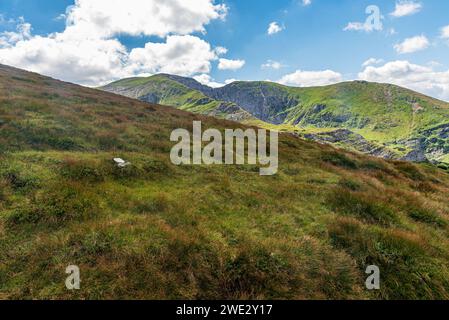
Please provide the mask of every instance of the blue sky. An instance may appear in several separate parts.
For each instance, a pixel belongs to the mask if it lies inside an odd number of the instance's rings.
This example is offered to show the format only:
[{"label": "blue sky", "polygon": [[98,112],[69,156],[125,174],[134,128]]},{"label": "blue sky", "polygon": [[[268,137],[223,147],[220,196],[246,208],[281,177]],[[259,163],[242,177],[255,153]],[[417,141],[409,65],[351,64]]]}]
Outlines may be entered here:
[{"label": "blue sky", "polygon": [[[66,80],[92,86],[102,84],[123,77],[167,72],[194,77],[204,83],[217,86],[233,80],[269,80],[296,86],[322,85],[339,81],[359,79],[395,83],[449,101],[449,27],[449,1],[441,0],[402,1],[386,0],[373,1],[351,0],[258,0],[173,0],[166,4],[161,0],[136,1],[98,0],[59,1],[41,0],[1,0],[0,5],[0,63],[6,63]],[[364,12],[369,5],[376,5],[380,11],[382,25],[371,29],[364,24],[369,15]]]}]

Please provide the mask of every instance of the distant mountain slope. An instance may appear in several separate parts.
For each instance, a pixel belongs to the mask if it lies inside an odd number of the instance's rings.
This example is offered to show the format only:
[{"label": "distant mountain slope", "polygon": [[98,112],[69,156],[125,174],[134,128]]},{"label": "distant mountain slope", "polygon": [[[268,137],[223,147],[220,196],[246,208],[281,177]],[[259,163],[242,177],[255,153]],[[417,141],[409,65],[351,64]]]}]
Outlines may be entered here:
[{"label": "distant mountain slope", "polygon": [[[281,130],[286,130],[304,134],[314,133],[318,131],[334,131],[340,129],[345,129],[362,136],[376,148],[385,149],[380,153],[387,157],[402,158],[413,161],[444,161],[449,154],[449,104],[394,85],[355,81],[320,87],[302,88],[289,87],[269,82],[235,82],[220,88],[210,88],[199,83],[193,79],[164,74],[147,78],[122,80],[103,87],[102,89],[145,101],[162,103],[186,110],[235,119],[246,122],[253,121],[248,116],[234,116],[235,110],[243,110],[255,118],[278,127]],[[231,114],[226,117],[226,109],[216,113],[217,107],[229,103],[233,106]]]},{"label": "distant mountain slope", "polygon": [[[170,160],[171,132],[181,127],[192,134],[192,122],[200,120],[204,128],[228,129],[249,128],[243,124],[200,115],[59,81],[33,73],[0,65],[0,299],[202,299],[223,300],[250,299],[449,299],[449,173],[430,164],[416,164],[400,161],[387,161],[301,139],[290,133],[279,134],[279,172],[276,176],[263,177],[259,175],[259,165],[223,165],[175,166]],[[381,271],[381,290],[365,290],[366,271],[368,265],[377,265]],[[78,265],[81,275],[81,290],[66,290],[66,268],[70,265]],[[131,164],[121,169],[112,160],[118,156]]]},{"label": "distant mountain slope", "polygon": [[[115,82],[102,88],[103,90],[119,94],[147,102],[171,106],[184,110],[197,113],[214,116],[221,118],[238,121],[249,120],[255,119],[247,112],[231,102],[217,101],[209,96],[204,94],[200,90],[193,89],[176,80],[175,76],[163,75],[157,75],[147,78],[131,78]],[[189,84],[193,87],[198,84],[194,79],[190,79],[192,83]]]}]

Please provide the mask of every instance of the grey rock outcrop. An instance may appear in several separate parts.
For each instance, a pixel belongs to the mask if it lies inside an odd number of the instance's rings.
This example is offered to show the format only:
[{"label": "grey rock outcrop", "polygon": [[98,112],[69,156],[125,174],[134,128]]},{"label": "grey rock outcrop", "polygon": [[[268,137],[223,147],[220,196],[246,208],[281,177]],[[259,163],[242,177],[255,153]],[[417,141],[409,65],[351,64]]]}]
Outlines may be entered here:
[{"label": "grey rock outcrop", "polygon": [[368,141],[362,136],[351,131],[346,129],[340,129],[332,131],[313,134],[308,134],[304,135],[304,138],[323,143],[334,144],[341,144],[339,145],[350,147],[357,151],[374,156],[386,159],[397,159],[397,155],[392,151],[382,146],[372,143]]}]

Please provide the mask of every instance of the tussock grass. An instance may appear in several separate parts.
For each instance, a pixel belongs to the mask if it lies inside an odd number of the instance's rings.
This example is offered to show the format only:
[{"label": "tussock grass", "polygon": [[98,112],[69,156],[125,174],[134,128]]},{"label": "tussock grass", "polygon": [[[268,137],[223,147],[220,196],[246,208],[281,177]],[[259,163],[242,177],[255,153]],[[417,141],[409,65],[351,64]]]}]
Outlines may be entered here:
[{"label": "tussock grass", "polygon": [[92,192],[87,191],[85,186],[81,184],[71,182],[69,183],[59,183],[49,186],[49,189],[35,195],[30,202],[13,210],[11,214],[7,217],[7,224],[11,226],[17,226],[28,223],[45,223],[51,226],[58,226],[66,222],[74,220],[83,220],[93,217],[99,210],[99,201],[97,196]]},{"label": "tussock grass", "polygon": [[449,299],[448,290],[449,286],[447,262],[444,258],[435,253],[427,241],[418,235],[397,229],[390,229],[386,230],[368,227],[351,218],[339,218],[330,225],[329,230],[332,241],[338,247],[347,250],[358,260],[360,265],[368,265],[373,264],[379,266],[382,271],[382,283],[379,298],[388,299]]},{"label": "tussock grass", "polygon": [[409,216],[416,221],[425,223],[439,227],[446,227],[447,223],[432,207],[426,206],[419,201],[415,199],[409,199],[407,203],[405,208]]},{"label": "tussock grass", "polygon": [[425,177],[421,170],[415,164],[407,162],[397,162],[396,164],[395,162],[395,167],[401,174],[414,181],[420,181],[425,180]]},{"label": "tussock grass", "polygon": [[345,168],[350,169],[355,169],[359,168],[357,162],[352,159],[347,155],[336,151],[331,151],[333,152],[324,152],[321,156],[321,160],[327,163],[329,163],[336,166]]},{"label": "tussock grass", "polygon": [[346,188],[336,188],[329,196],[327,201],[332,209],[341,214],[348,214],[356,216],[367,222],[376,223],[386,226],[396,224],[400,221],[399,220],[395,212],[390,205],[383,200],[378,198],[371,194],[364,193],[347,190]]}]

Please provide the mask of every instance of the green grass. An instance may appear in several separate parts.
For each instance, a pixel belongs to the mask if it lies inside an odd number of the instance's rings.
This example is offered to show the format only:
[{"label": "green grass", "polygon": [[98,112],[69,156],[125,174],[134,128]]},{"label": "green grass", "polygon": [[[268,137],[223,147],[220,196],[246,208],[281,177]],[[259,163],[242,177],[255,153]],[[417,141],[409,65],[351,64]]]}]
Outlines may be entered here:
[{"label": "green grass", "polygon": [[[171,130],[178,128],[192,129],[192,120],[202,120],[204,128],[238,128],[240,124],[192,114],[171,108],[147,104],[103,92],[66,84],[37,75],[0,66],[0,115],[1,123],[0,185],[0,298],[9,299],[449,299],[449,228],[447,223],[449,218],[449,174],[434,166],[385,161],[305,141],[288,134],[280,135],[280,167],[277,176],[261,177],[257,166],[173,166],[169,160]],[[65,289],[65,268],[73,264],[81,267],[81,291],[72,292]],[[376,263],[381,269],[381,290],[373,292],[365,290],[366,266]],[[119,156],[132,164],[124,169],[117,168],[111,160]],[[74,141],[63,147],[55,141]]]}]

